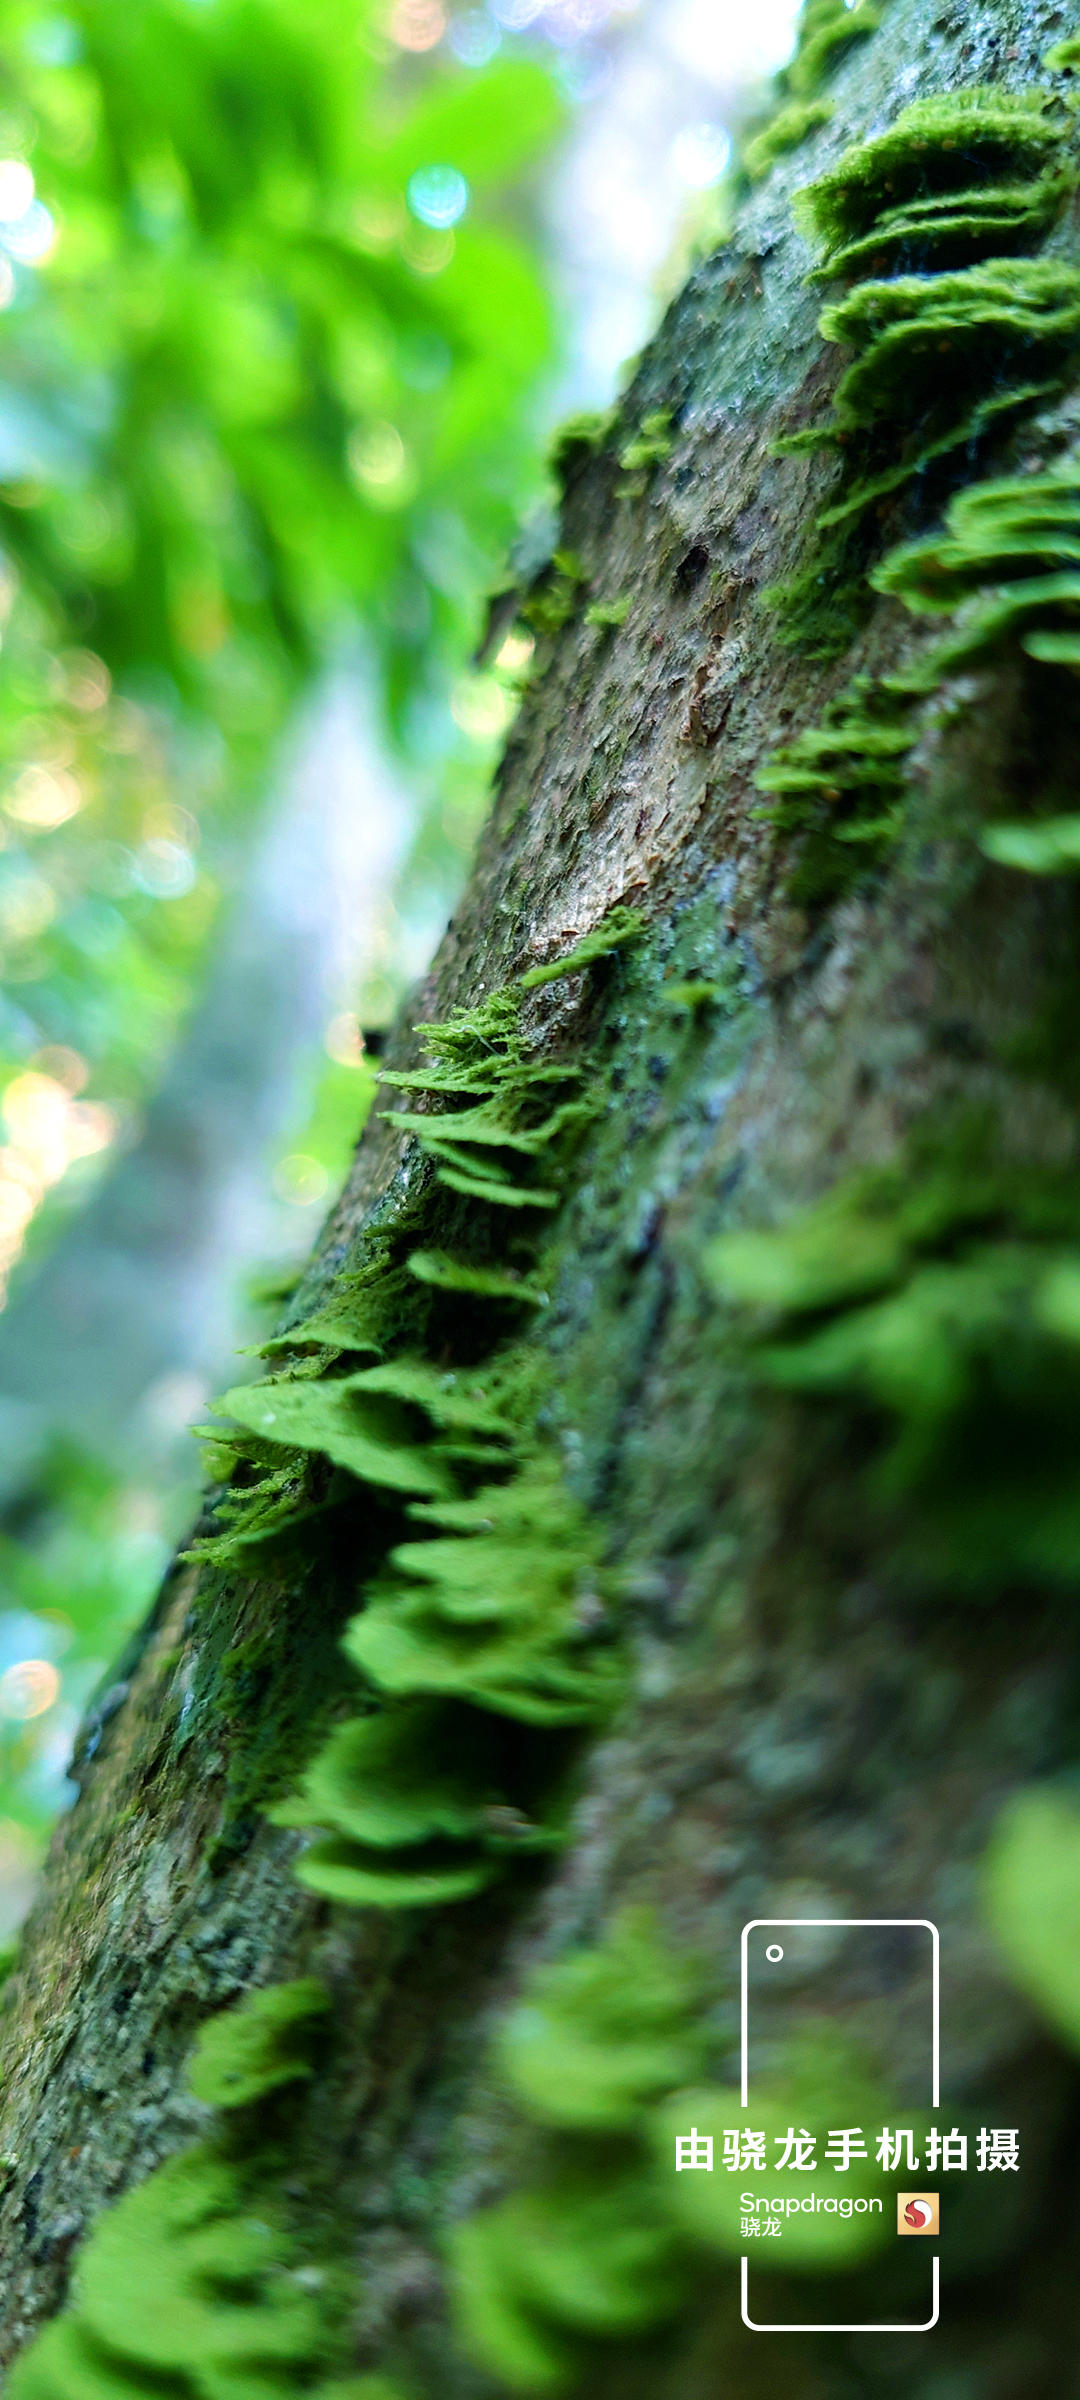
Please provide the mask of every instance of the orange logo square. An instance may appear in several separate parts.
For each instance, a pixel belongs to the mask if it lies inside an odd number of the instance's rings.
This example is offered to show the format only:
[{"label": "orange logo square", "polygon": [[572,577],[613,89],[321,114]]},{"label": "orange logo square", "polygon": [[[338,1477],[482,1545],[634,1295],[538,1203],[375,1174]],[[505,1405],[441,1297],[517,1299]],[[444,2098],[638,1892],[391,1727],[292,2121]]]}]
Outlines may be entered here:
[{"label": "orange logo square", "polygon": [[900,2235],[936,2235],[940,2232],[939,2211],[939,2195],[935,2193],[898,2193],[897,2198],[897,2230]]}]

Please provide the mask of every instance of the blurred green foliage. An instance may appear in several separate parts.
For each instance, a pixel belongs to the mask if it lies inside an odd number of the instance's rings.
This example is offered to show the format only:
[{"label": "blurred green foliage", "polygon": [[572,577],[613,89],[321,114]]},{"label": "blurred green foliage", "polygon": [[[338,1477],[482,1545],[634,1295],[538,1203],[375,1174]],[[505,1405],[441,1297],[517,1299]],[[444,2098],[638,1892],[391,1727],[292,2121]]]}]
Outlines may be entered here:
[{"label": "blurred green foliage", "polygon": [[[208,958],[223,895],[238,878],[279,737],[302,688],[356,629],[373,663],[388,732],[419,773],[447,762],[447,795],[426,842],[436,864],[475,823],[477,770],[513,704],[504,679],[461,680],[483,590],[537,481],[531,398],[551,353],[551,310],[529,234],[527,174],[558,128],[561,107],[546,68],[518,49],[479,69],[396,49],[374,0],[78,0],[61,9],[11,0],[0,20],[0,1278],[82,1199],[112,1147],[132,1134]],[[0,1560],[0,1637],[47,1662],[64,1651],[64,1700],[77,1704],[156,1571],[137,1530],[142,1500],[58,1451]],[[0,1827],[39,1818],[57,1783],[33,1764],[62,1747],[55,1711],[7,1711],[0,1659]],[[361,1114],[370,1079],[334,1052],[283,1177],[334,1176]]]},{"label": "blurred green foliage", "polygon": [[[533,467],[526,396],[549,351],[548,302],[524,238],[485,214],[485,201],[536,154],[558,121],[553,85],[537,62],[513,57],[476,74],[387,63],[372,9],[332,0],[133,0],[82,0],[62,17],[16,4],[0,25],[0,147],[9,173],[30,166],[38,194],[0,233],[0,296],[11,286],[0,328],[0,588],[7,619],[0,716],[4,848],[0,860],[0,941],[8,1006],[0,1032],[0,1070],[16,1071],[41,1047],[74,1049],[114,1113],[140,1100],[184,999],[215,914],[223,843],[262,786],[268,754],[297,688],[347,622],[360,621],[377,654],[389,719],[404,740],[464,652],[480,587],[507,536]],[[38,1118],[53,1109],[55,1157],[93,1152],[118,1129],[37,1092]],[[445,161],[463,214],[456,226],[425,224],[406,195]],[[32,1144],[25,1186],[57,1180]],[[63,1090],[80,1066],[45,1060]]]}]

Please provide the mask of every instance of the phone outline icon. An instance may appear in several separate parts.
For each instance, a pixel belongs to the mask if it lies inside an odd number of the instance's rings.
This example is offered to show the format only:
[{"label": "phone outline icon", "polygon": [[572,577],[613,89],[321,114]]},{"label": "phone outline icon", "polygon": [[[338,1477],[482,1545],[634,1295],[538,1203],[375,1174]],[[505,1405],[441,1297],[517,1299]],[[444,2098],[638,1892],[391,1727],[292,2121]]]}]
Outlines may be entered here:
[{"label": "phone outline icon", "polygon": [[[749,2108],[749,2059],[748,1936],[755,1930],[801,1926],[822,1927],[924,1928],[931,1937],[931,2108],[940,2107],[940,1936],[936,1924],[925,1918],[871,1917],[754,1918],[743,1925],[741,1936],[741,2106]],[[749,2255],[743,2254],[740,2261],[740,2298],[742,2323],[751,2331],[767,2333],[929,2332],[938,2324],[940,2311],[940,2255],[935,2251],[931,2260],[931,2312],[928,2319],[914,2323],[864,2321],[851,2323],[763,2323],[751,2317],[749,2301]]]}]

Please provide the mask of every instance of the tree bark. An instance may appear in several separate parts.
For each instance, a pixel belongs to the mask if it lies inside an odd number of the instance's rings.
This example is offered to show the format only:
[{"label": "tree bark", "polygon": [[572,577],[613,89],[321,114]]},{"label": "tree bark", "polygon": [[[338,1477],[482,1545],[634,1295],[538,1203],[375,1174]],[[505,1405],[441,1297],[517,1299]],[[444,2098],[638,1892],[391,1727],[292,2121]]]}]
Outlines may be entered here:
[{"label": "tree bark", "polygon": [[[919,1160],[975,1114],[994,1162],[1053,1172],[1078,1163],[1075,1099],[1030,1037],[1077,992],[1073,886],[986,863],[975,840],[985,813],[1052,806],[1075,762],[1080,716],[1071,697],[1038,700],[1014,659],[929,710],[906,769],[907,831],[881,868],[823,906],[797,906],[754,773],[860,672],[888,673],[926,638],[893,598],[872,597],[845,653],[827,663],[781,641],[768,591],[815,556],[815,515],[844,472],[830,455],[774,456],[773,441],[825,415],[837,376],[791,195],[922,92],[1031,83],[1062,22],[1050,0],[994,0],[976,14],[932,0],[891,0],[878,32],[844,57],[828,83],[834,113],[743,205],[732,240],[695,270],[642,361],[610,434],[569,467],[562,534],[600,603],[630,600],[621,624],[589,623],[581,603],[541,643],[470,884],[414,1012],[436,1020],[568,950],[618,903],[642,910],[642,938],[530,1001],[531,1039],[586,1068],[604,1093],[540,1252],[549,1301],[531,1337],[553,1380],[546,1421],[573,1491],[601,1532],[633,1673],[618,1714],[579,1749],[570,1843],[470,1900],[430,1911],[333,1908],[294,1880],[297,1839],[260,1813],[302,1765],[346,1685],[336,1637],[359,1601],[352,1543],[249,1576],[180,1562],[116,1678],[23,1943],[6,2017],[0,2325],[8,2359],[58,2307],[98,2212],[205,2127],[183,2070],[201,2021],[250,1987],[305,1973],[323,1976],[333,1997],[332,2045],[294,2120],[291,2187],[347,2277],[354,2359],[447,2400],[506,2391],[447,2336],[442,2229],[515,2183],[518,2137],[488,2046],[536,1966],[601,1938],[628,1903],[654,1907],[667,1949],[703,1959],[717,2073],[738,2049],[738,1931],[755,1916],[932,1917],[942,1932],[945,2109],[1025,2130],[1022,2207],[976,2207],[933,2342],[843,2334],[788,2338],[778,2360],[804,2400],[910,2386],[930,2400],[999,2400],[1076,2388],[1067,2263],[1077,2206],[1062,2152],[1076,2100],[1073,2068],[1006,1980],[978,1913],[977,1867],[1002,1801],[1075,1756],[1076,1640],[1067,1595],[1017,1583],[990,1606],[915,1587],[859,1500],[862,1432],[766,1389],[706,1266],[709,1244],[725,1230],[785,1224],[859,1170]],[[594,2341],[583,2388],[605,2400],[705,2400],[770,2390],[777,2354],[740,2325],[734,2265],[720,2263],[647,2343]],[[294,1323],[339,1287],[373,1226],[392,1229],[429,1174],[410,1137],[374,1121],[290,1316]],[[881,2051],[881,1997],[824,1960],[806,1981],[806,2008]],[[1068,388],[952,478],[1013,470],[1058,450],[1076,404]],[[923,2029],[902,2011],[887,2035],[898,2092],[915,2090]],[[668,411],[671,447],[643,467],[618,462],[645,422]],[[928,521],[910,496],[881,531],[882,547]],[[392,1064],[416,1060],[418,1037],[400,1027]],[[1053,239],[1076,257],[1076,214]]]}]

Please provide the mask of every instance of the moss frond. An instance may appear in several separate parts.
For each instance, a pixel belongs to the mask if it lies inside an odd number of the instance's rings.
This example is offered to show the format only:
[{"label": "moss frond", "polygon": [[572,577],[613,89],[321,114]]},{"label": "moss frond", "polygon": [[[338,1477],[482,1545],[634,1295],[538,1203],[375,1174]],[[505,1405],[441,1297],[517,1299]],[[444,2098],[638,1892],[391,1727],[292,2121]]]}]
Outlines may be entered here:
[{"label": "moss frond", "polygon": [[894,1175],[856,1179],[787,1229],[725,1236],[710,1252],[707,1271],[718,1294],[761,1312],[747,1330],[750,1360],[764,1384],[844,1414],[869,1448],[868,1495],[887,1512],[917,1496],[918,1543],[907,1564],[957,1590],[993,1596],[1018,1578],[1049,1589],[1070,1585],[1080,1571],[1080,1478],[1068,1429],[1080,1400],[1080,1186],[1069,1175],[992,1173],[940,1164],[905,1195]]},{"label": "moss frond", "polygon": [[[970,217],[977,224],[988,209],[991,221],[1005,193],[1015,202],[1024,193],[1038,210],[1044,202],[1043,182],[1049,168],[1063,179],[1055,204],[1059,208],[1073,179],[1058,163],[1065,128],[1048,111],[1049,95],[1034,88],[1014,94],[995,87],[975,87],[920,99],[902,111],[887,132],[847,150],[837,163],[796,198],[796,219],[824,245],[826,269],[833,275],[846,273],[876,246],[890,248],[903,238],[951,241],[950,219]],[[926,231],[901,233],[900,219]],[[977,253],[987,257],[992,241]]]},{"label": "moss frond", "polygon": [[792,103],[778,110],[761,129],[747,142],[742,155],[742,164],[751,183],[763,180],[777,160],[801,146],[816,129],[830,120],[834,112],[832,103],[821,98]]},{"label": "moss frond", "polygon": [[785,868],[785,891],[799,905],[819,905],[837,898],[888,853],[901,828],[906,759],[914,737],[902,698],[863,676],[827,708],[823,724],[805,729],[793,742],[776,750],[754,777],[759,789],[774,796],[770,806],[758,811],[782,832],[800,836],[794,861]]},{"label": "moss frond", "polygon": [[313,2071],[312,2051],[320,2020],[331,2005],[325,1987],[314,1977],[267,1986],[250,1995],[238,2008],[217,2013],[201,2030],[189,2070],[189,2082],[196,2097],[217,2108],[244,2107],[291,2083],[309,2078]]}]

